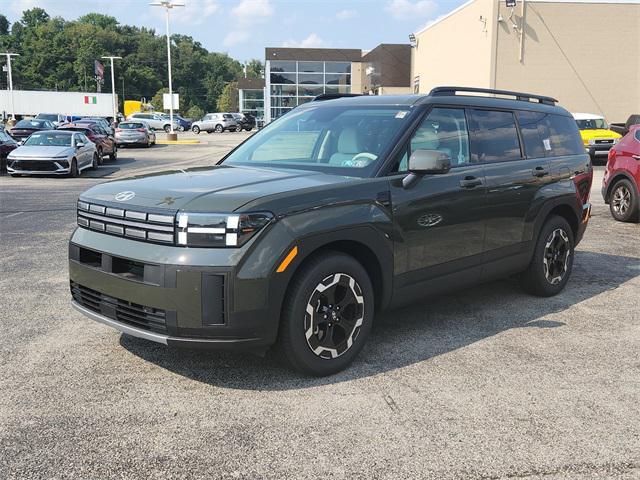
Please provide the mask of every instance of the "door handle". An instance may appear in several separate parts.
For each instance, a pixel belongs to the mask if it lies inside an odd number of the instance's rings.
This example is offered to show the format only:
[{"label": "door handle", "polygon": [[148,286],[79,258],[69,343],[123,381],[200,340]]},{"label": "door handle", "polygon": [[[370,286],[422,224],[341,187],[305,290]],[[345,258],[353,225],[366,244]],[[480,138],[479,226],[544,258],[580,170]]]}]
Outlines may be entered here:
[{"label": "door handle", "polygon": [[467,176],[459,182],[461,188],[470,189],[472,189],[483,184],[483,183],[482,179],[471,176]]},{"label": "door handle", "polygon": [[637,159],[635,160],[640,160],[640,155],[632,155],[632,158]]},{"label": "door handle", "polygon": [[545,167],[541,166],[536,166],[532,171],[532,175],[536,177],[543,177],[549,174],[549,170]]}]

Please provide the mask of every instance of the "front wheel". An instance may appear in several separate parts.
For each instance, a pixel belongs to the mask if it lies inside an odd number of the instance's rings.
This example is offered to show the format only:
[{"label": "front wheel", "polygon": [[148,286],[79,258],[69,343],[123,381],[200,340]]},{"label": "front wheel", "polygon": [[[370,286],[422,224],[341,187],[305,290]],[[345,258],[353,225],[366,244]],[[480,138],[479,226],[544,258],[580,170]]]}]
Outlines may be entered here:
[{"label": "front wheel", "polygon": [[192,128],[192,132],[195,134],[199,134],[200,132],[200,128],[197,126],[193,126]]},{"label": "front wheel", "polygon": [[222,126],[223,125],[216,125],[214,131],[217,133],[222,133],[224,129]]},{"label": "front wheel", "polygon": [[329,252],[312,257],[293,278],[283,310],[280,331],[279,346],[288,364],[294,368],[309,375],[322,376],[330,375],[346,368],[358,354],[364,345],[371,330],[374,313],[374,302],[373,287],[365,269],[353,257],[337,252]]},{"label": "front wheel", "polygon": [[99,148],[97,151],[98,159],[98,165],[102,165],[104,161],[103,157],[103,153],[102,149]]},{"label": "front wheel", "polygon": [[574,239],[573,232],[567,220],[559,216],[551,216],[542,227],[539,237],[535,245],[534,255],[528,268],[520,274],[520,282],[523,289],[531,294],[544,297],[556,295],[563,290],[571,274],[574,256]]},{"label": "front wheel", "polygon": [[72,178],[77,178],[80,176],[80,172],[78,168],[77,161],[74,157],[71,162],[70,170],[69,175]]},{"label": "front wheel", "polygon": [[623,222],[637,222],[640,212],[640,208],[638,204],[639,200],[632,183],[628,179],[623,179],[614,184],[609,201],[610,211],[615,220]]},{"label": "front wheel", "polygon": [[178,128],[179,133],[180,132],[184,132],[185,130],[184,126],[180,125]]},{"label": "front wheel", "polygon": [[117,161],[117,149],[114,147],[113,151],[109,154],[109,157],[110,161],[114,162]]},{"label": "front wheel", "polygon": [[94,152],[92,159],[92,163],[91,168],[94,169],[94,170],[98,168],[98,164],[99,164],[98,160],[98,156],[97,153]]}]

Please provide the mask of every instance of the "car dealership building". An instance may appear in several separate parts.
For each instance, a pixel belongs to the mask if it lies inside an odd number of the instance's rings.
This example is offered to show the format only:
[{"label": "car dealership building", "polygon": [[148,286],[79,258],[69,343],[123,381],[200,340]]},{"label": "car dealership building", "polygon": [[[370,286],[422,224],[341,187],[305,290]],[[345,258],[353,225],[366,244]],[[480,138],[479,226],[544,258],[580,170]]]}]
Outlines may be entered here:
[{"label": "car dealership building", "polygon": [[437,85],[462,85],[537,93],[557,98],[564,107],[573,112],[586,112],[603,115],[610,121],[624,122],[630,114],[640,112],[640,2],[636,0],[518,0],[515,7],[507,7],[505,0],[471,0],[413,34],[412,78],[415,92],[425,93]]}]

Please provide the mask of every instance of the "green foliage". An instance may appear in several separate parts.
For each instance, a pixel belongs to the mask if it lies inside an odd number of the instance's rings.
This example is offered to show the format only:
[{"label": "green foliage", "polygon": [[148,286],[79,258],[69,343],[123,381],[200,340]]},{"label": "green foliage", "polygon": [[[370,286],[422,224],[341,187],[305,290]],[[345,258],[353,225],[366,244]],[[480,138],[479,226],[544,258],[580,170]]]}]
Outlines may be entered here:
[{"label": "green foliage", "polygon": [[250,59],[246,64],[246,76],[249,78],[262,78],[264,70],[264,64],[258,59]]},{"label": "green foliage", "polygon": [[185,117],[194,120],[198,120],[205,116],[205,111],[197,105],[192,105],[186,112]]},{"label": "green foliage", "polygon": [[[95,13],[89,13],[74,21],[67,21],[58,17],[50,17],[41,7],[23,11],[22,18],[11,26],[4,15],[0,15],[0,47],[21,54],[13,60],[13,80],[15,89],[79,91],[95,91],[94,60],[102,61],[106,69],[101,92],[111,93],[110,63],[99,58],[104,55],[117,55],[124,58],[115,61],[115,87],[121,101],[151,99],[164,87],[168,87],[166,37],[144,27],[121,25],[112,16]],[[180,95],[181,111],[185,112],[194,106],[206,111],[214,111],[226,84],[242,76],[242,65],[224,53],[210,52],[191,37],[183,35],[171,35],[173,90]],[[0,89],[6,88],[6,77],[0,74]],[[162,96],[157,106],[162,111]]]},{"label": "green foliage", "polygon": [[238,110],[238,86],[237,82],[230,82],[224,86],[221,94],[218,99],[217,104],[217,110],[221,112],[234,112]]},{"label": "green foliage", "polygon": [[163,106],[163,94],[168,93],[169,89],[165,87],[160,89],[156,93],[152,98],[150,102],[153,105],[154,111],[160,112],[164,111]]}]

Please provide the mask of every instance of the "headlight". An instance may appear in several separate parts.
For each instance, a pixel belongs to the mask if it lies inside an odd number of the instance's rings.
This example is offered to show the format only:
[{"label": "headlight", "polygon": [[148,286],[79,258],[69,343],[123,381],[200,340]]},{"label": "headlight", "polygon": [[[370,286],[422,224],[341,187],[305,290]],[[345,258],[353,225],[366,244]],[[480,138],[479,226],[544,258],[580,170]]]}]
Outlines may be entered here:
[{"label": "headlight", "polygon": [[620,138],[613,138],[613,142],[611,143],[616,144],[619,142]]},{"label": "headlight", "polygon": [[177,244],[192,247],[235,247],[243,245],[256,233],[272,221],[273,215],[268,212],[237,214],[193,213],[184,212],[177,215]]}]

